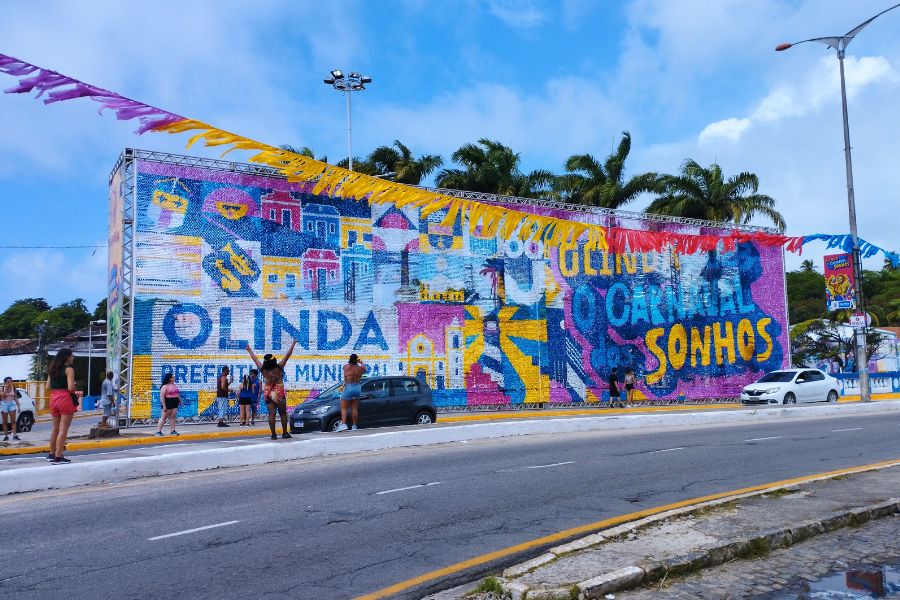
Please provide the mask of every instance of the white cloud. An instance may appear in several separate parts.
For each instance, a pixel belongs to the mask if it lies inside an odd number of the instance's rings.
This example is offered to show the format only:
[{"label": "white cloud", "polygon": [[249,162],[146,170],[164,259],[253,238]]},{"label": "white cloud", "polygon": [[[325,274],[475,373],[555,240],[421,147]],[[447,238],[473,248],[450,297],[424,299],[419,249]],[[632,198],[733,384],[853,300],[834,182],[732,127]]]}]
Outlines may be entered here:
[{"label": "white cloud", "polygon": [[538,3],[534,0],[487,0],[488,10],[496,17],[512,28],[524,30],[532,29],[544,23],[547,17],[546,13],[540,9]]},{"label": "white cloud", "polygon": [[52,306],[80,297],[84,299],[90,311],[105,295],[106,284],[107,253],[105,248],[99,248],[95,251],[88,249],[54,250],[25,250],[7,254],[0,263],[0,279],[8,283],[0,293],[0,310],[10,305],[14,300],[31,297],[44,297]]},{"label": "white cloud", "polygon": [[375,142],[397,136],[412,146],[431,153],[439,152],[447,157],[462,144],[485,137],[501,141],[521,153],[526,168],[540,167],[559,169],[566,158],[576,152],[594,152],[604,155],[609,152],[614,139],[633,122],[594,81],[577,78],[552,79],[542,88],[526,91],[497,84],[477,84],[459,93],[439,96],[429,103],[417,106],[394,105],[378,108],[376,118],[366,119],[365,141]]},{"label": "white cloud", "polygon": [[[837,104],[839,100],[839,71],[835,58],[823,57],[812,70],[798,81],[787,81],[780,83],[766,95],[756,108],[747,117],[739,118],[732,117],[709,124],[701,132],[698,137],[699,143],[708,143],[720,140],[735,142],[754,124],[778,122],[783,119],[800,117],[820,110],[826,105]],[[858,58],[851,56],[845,59],[847,97],[852,99],[869,86],[882,82],[896,82],[897,78],[890,63],[885,57],[879,56]]]},{"label": "white cloud", "polygon": [[733,142],[738,140],[751,123],[750,119],[744,118],[728,118],[708,125],[699,133],[698,140],[701,144],[716,139],[725,139]]}]

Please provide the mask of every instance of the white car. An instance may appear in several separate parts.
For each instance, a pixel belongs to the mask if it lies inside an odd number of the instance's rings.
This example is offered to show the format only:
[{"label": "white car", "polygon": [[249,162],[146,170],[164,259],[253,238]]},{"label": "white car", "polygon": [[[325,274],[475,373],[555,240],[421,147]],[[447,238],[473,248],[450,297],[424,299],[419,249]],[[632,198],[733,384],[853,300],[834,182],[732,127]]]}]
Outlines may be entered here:
[{"label": "white car", "polygon": [[36,419],[37,411],[34,401],[25,390],[17,388],[16,391],[19,402],[19,410],[17,414],[16,430],[20,432],[26,432],[30,431]]},{"label": "white car", "polygon": [[741,400],[743,405],[794,404],[801,402],[837,402],[840,388],[837,379],[817,369],[786,369],[767,373],[755,383],[745,386],[741,394]]}]

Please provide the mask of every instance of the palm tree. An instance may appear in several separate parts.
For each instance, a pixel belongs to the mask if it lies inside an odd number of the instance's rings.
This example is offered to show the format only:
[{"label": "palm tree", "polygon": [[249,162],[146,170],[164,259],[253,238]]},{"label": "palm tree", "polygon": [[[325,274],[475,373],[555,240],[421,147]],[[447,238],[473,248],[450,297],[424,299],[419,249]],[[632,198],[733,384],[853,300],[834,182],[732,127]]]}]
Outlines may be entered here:
[{"label": "palm tree", "polygon": [[436,179],[436,183],[438,187],[505,195],[512,195],[531,198],[542,197],[549,193],[550,183],[554,178],[553,174],[543,170],[536,170],[526,174],[519,169],[520,155],[499,142],[483,138],[476,144],[465,144],[455,151],[450,158],[465,168],[447,168],[440,171]]},{"label": "palm tree", "polygon": [[297,154],[323,162],[327,162],[327,156],[321,156],[318,158],[315,157],[312,149],[308,146],[298,147],[287,144],[282,144],[284,145],[278,146],[282,149],[292,153]]},{"label": "palm tree", "polygon": [[443,159],[437,155],[422,155],[418,159],[413,156],[409,148],[398,140],[394,140],[393,146],[381,146],[372,151],[367,160],[373,165],[377,175],[382,176],[395,182],[415,185],[419,185],[424,178],[443,164]]},{"label": "palm tree", "polygon": [[747,224],[758,214],[768,217],[781,232],[785,231],[784,217],[774,208],[776,202],[771,197],[758,193],[759,182],[756,174],[744,172],[725,180],[720,166],[715,163],[706,168],[689,158],[682,165],[680,174],[661,177],[662,194],[647,207],[646,212],[738,224]]},{"label": "palm tree", "polygon": [[624,164],[630,152],[631,146],[630,132],[624,131],[616,151],[610,154],[602,164],[590,154],[571,155],[565,165],[566,174],[559,176],[554,187],[561,200],[574,203],[616,209],[632,201],[642,193],[658,191],[659,176],[655,173],[650,172],[637,175],[626,181]]},{"label": "palm tree", "polygon": [[800,271],[804,273],[812,273],[816,272],[814,264],[812,260],[808,259],[801,262]]}]

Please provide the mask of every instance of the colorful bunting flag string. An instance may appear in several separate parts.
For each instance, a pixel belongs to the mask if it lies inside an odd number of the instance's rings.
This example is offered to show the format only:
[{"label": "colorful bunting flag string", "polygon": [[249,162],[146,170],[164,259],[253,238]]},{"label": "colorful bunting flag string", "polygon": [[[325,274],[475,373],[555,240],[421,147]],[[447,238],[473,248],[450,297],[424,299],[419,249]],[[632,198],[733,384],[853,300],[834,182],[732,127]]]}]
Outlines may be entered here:
[{"label": "colorful bunting flag string", "polygon": [[[448,226],[463,218],[470,230],[484,236],[499,235],[505,239],[540,240],[551,246],[571,247],[582,240],[588,247],[619,253],[661,251],[674,245],[680,253],[689,254],[716,249],[721,242],[727,252],[733,250],[737,243],[750,241],[765,246],[782,246],[792,252],[802,252],[802,245],[815,240],[824,240],[832,247],[839,247],[852,250],[852,237],[843,235],[786,236],[759,231],[747,232],[733,230],[725,236],[637,230],[586,223],[455,197],[354,172],[226,131],[200,121],[187,118],[0,53],[0,72],[19,78],[17,85],[4,91],[8,93],[25,93],[36,91],[38,98],[46,94],[45,104],[78,98],[88,98],[100,104],[100,111],[111,109],[119,120],[137,119],[140,125],[136,132],[194,133],[187,143],[188,148],[199,141],[210,147],[224,147],[223,155],[236,149],[252,152],[249,161],[276,169],[294,182],[315,182],[313,193],[326,193],[336,197],[368,200],[372,204],[392,204],[399,208],[407,206],[419,208],[423,217],[442,210],[447,210],[441,224]],[[897,255],[860,240],[862,255],[868,258],[881,250],[896,266],[899,261]]]}]

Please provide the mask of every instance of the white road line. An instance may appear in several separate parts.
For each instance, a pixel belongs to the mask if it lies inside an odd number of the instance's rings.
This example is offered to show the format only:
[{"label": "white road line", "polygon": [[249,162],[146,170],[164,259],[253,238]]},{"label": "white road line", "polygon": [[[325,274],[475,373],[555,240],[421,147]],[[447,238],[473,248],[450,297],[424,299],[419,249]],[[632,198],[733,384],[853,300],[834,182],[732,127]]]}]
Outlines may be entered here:
[{"label": "white road line", "polygon": [[839,432],[852,431],[864,429],[861,427],[856,427],[854,428],[850,428],[842,429],[832,430],[832,432]]},{"label": "white road line", "polygon": [[744,440],[746,442],[763,441],[767,440],[780,439],[784,437],[782,436],[770,436],[772,437],[767,437],[755,438]]},{"label": "white road line", "polygon": [[562,462],[543,465],[529,466],[525,467],[525,469],[540,469],[566,465],[570,464],[574,464],[575,461],[565,461],[567,462]]},{"label": "white road line", "polygon": [[226,526],[235,524],[241,521],[234,520],[217,524],[210,525],[186,530],[169,534],[148,538],[149,541],[153,541],[161,539],[184,535],[205,530]]},{"label": "white road line", "polygon": [[686,449],[683,447],[677,447],[675,448],[665,449],[653,451],[648,452],[650,453],[658,453],[676,451]]},{"label": "white road line", "polygon": [[420,488],[437,485],[438,485],[444,482],[432,482],[425,484],[421,484],[399,488],[376,492],[375,495],[382,495],[397,492],[410,490]]},{"label": "white road line", "polygon": [[567,461],[563,462],[542,465],[523,466],[504,469],[498,470],[495,472],[502,473],[507,473],[528,470],[549,468],[559,466],[574,464],[575,461]]}]

